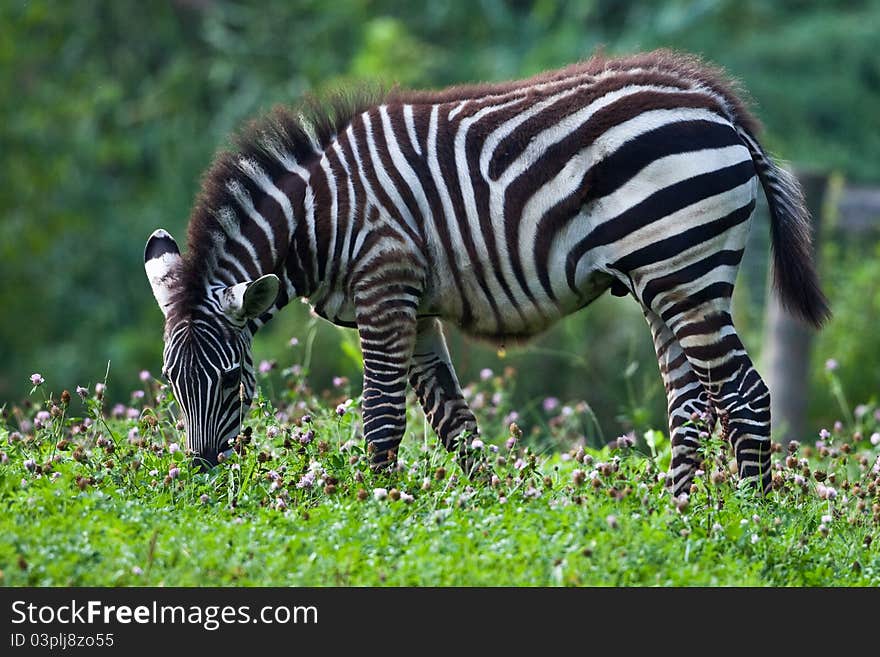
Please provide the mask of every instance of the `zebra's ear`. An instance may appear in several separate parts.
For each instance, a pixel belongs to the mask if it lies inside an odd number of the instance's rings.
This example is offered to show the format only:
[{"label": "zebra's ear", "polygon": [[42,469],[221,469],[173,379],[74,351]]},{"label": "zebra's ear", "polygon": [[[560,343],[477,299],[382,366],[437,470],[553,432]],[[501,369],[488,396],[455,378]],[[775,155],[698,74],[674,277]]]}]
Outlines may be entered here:
[{"label": "zebra's ear", "polygon": [[154,295],[163,314],[167,315],[170,302],[173,279],[169,275],[177,266],[181,259],[179,248],[176,242],[169,233],[162,229],[158,229],[151,234],[146,244],[144,255],[144,267]]},{"label": "zebra's ear", "polygon": [[267,274],[253,281],[242,283],[226,288],[223,294],[223,301],[224,311],[231,317],[241,320],[248,320],[258,317],[268,310],[276,300],[280,287],[279,278],[274,274]]}]

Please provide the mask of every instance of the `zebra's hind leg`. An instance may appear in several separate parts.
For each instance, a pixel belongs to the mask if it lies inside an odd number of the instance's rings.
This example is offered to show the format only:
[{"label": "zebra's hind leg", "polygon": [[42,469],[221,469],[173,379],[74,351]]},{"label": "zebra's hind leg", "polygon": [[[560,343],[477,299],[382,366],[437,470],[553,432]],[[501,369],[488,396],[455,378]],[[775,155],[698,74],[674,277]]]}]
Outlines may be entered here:
[{"label": "zebra's hind leg", "polygon": [[361,280],[355,292],[355,309],[364,364],[362,404],[364,435],[373,470],[382,470],[394,464],[406,428],[406,388],[411,359],[416,341],[416,314],[419,301],[420,282],[413,271],[391,265],[384,268],[376,266],[372,275]]},{"label": "zebra's hind leg", "polygon": [[479,434],[476,420],[465,400],[447,349],[440,320],[433,318],[423,318],[418,321],[416,342],[409,373],[409,381],[417,396],[431,426],[447,450],[457,451],[460,462],[465,472],[470,472],[474,464],[469,457],[468,449],[461,439],[466,435],[471,438]]},{"label": "zebra's hind leg", "polygon": [[695,473],[701,462],[699,451],[701,440],[700,432],[704,429],[711,432],[715,421],[715,413],[705,389],[690,364],[675,336],[660,317],[649,309],[643,308],[645,316],[651,330],[659,367],[666,391],[669,429],[672,448],[672,456],[669,471],[673,495],[677,496],[684,492],[689,492]]},{"label": "zebra's hind leg", "polygon": [[713,284],[709,287],[684,297],[678,295],[667,304],[659,304],[654,307],[666,306],[660,310],[660,316],[672,330],[694,371],[701,381],[718,413],[735,455],[741,482],[759,483],[762,493],[768,492],[771,483],[770,404],[769,390],[754,367],[736,331],[729,311],[730,301],[729,293],[712,297]]}]

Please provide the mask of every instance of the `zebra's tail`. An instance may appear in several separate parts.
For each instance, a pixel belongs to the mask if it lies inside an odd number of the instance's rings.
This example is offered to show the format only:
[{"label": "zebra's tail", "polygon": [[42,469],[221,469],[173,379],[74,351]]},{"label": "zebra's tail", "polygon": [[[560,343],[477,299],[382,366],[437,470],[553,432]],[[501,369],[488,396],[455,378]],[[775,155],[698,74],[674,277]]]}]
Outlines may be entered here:
[{"label": "zebra's tail", "polygon": [[773,274],[774,286],[779,294],[783,306],[817,328],[830,318],[831,313],[828,302],[820,287],[814,262],[811,234],[811,221],[800,184],[793,175],[776,164],[744,127],[737,126],[737,131],[750,152],[769,205],[772,248],[774,259]]}]

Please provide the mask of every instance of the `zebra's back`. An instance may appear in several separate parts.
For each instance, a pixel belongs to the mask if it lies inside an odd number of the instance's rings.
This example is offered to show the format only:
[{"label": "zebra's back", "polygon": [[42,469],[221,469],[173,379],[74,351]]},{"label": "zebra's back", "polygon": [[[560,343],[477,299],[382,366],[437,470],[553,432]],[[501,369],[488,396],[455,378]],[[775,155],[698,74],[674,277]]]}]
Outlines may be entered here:
[{"label": "zebra's back", "polygon": [[[377,146],[386,152],[384,184],[376,202],[394,216],[403,218],[422,233],[429,274],[428,291],[423,300],[424,312],[438,314],[483,337],[530,336],[594,299],[617,280],[633,291],[638,279],[657,276],[666,260],[671,272],[699,261],[707,250],[724,245],[729,229],[735,242],[741,240],[746,221],[700,228],[754,202],[755,168],[733,122],[742,111],[736,100],[715,88],[710,73],[678,59],[656,59],[608,60],[603,67],[592,61],[528,80],[486,87],[466,87],[440,92],[393,96],[361,118]],[[648,259],[643,252],[654,245],[661,247]]]}]

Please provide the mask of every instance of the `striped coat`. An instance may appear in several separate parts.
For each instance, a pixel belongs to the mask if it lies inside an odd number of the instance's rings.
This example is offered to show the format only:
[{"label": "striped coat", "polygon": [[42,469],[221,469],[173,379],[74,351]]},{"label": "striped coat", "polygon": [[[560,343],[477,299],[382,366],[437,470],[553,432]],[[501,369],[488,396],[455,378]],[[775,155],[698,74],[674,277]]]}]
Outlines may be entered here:
[{"label": "striped coat", "polygon": [[408,382],[414,388],[431,423],[446,446],[467,455],[467,443],[479,430],[464,400],[443,336],[441,321],[452,322],[468,334],[501,342],[533,336],[607,292],[631,296],[640,304],[651,329],[668,398],[674,492],[686,491],[698,464],[699,431],[718,417],[734,449],[742,479],[769,486],[770,395],[737,336],[730,314],[730,301],[760,183],[770,203],[777,289],[787,306],[817,326],[829,313],[812,264],[808,218],[797,182],[767,156],[755,138],[759,127],[723,74],[688,56],[660,51],[621,59],[597,58],[521,81],[451,88],[436,92],[394,92],[379,97],[341,96],[328,104],[313,102],[295,111],[279,109],[249,127],[232,151],[221,154],[207,174],[191,220],[185,256],[164,230],[152,234],[144,254],[148,276],[166,317],[164,366],[184,413],[192,449],[211,464],[236,431],[240,393],[249,401],[254,385],[250,345],[254,332],[291,299],[302,296],[326,320],[358,329],[364,357],[363,415],[365,437],[376,468],[392,463],[405,429],[404,399]]}]

